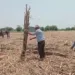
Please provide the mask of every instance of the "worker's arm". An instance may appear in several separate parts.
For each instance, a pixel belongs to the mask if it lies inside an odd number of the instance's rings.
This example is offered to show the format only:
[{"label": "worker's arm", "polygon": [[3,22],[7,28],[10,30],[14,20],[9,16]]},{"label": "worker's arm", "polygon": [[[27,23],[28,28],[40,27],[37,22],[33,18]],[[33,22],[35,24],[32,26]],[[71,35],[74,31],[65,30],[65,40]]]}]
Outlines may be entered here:
[{"label": "worker's arm", "polygon": [[35,37],[31,38],[29,39],[31,40],[37,38]]},{"label": "worker's arm", "polygon": [[27,33],[30,35],[35,35],[35,31],[34,33],[30,32]]},{"label": "worker's arm", "polygon": [[35,32],[29,32],[26,28],[24,31],[30,35],[35,35]]}]

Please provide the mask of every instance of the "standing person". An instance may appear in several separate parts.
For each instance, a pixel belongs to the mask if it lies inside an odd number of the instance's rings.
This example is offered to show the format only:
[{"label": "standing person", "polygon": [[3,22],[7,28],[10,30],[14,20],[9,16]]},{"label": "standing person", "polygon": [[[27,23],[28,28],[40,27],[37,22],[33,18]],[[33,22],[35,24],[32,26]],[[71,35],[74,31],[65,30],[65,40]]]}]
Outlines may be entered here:
[{"label": "standing person", "polygon": [[30,39],[31,40],[36,38],[37,39],[38,47],[38,52],[40,56],[40,60],[43,60],[45,57],[45,49],[44,51],[45,43],[45,38],[43,32],[37,24],[35,27],[35,32],[34,33],[28,32],[29,35],[35,35],[37,36]]}]

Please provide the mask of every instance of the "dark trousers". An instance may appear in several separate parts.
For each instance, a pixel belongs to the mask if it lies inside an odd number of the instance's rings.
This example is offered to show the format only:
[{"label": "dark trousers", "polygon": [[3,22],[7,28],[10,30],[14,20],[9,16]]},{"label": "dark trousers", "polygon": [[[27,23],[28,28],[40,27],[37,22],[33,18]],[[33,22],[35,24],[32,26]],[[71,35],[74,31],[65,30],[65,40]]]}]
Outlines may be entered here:
[{"label": "dark trousers", "polygon": [[38,50],[40,57],[40,58],[44,58],[45,57],[45,53],[44,49],[45,45],[45,41],[44,40],[39,42],[38,43]]}]

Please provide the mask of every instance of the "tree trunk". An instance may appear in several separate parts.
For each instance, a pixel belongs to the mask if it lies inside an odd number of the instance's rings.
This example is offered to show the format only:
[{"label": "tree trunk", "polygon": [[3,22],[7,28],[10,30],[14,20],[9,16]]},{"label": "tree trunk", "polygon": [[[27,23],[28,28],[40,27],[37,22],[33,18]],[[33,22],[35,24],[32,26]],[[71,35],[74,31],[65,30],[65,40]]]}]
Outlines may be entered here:
[{"label": "tree trunk", "polygon": [[25,29],[28,30],[29,26],[29,18],[30,12],[30,8],[28,9],[26,4],[26,12],[24,18],[24,34],[23,45],[23,49],[21,55],[21,60],[24,60],[25,56],[25,54],[27,46],[27,42],[28,34],[25,30]]}]

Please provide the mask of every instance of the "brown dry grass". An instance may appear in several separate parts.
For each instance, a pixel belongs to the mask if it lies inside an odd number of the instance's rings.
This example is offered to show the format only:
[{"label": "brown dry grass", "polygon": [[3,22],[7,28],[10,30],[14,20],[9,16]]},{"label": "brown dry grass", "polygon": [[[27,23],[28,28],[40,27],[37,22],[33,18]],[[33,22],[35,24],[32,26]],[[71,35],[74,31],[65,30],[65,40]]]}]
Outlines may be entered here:
[{"label": "brown dry grass", "polygon": [[73,31],[70,32],[66,31],[67,32],[63,31],[53,32],[55,31],[51,32],[45,32],[46,42],[46,47],[45,49],[46,53],[46,57],[44,61],[39,61],[38,58],[39,58],[37,50],[36,51],[37,44],[36,40],[34,40],[30,41],[29,38],[32,36],[29,36],[28,40],[28,45],[26,53],[25,61],[23,62],[19,62],[20,55],[22,50],[23,34],[21,33],[11,33],[11,37],[12,38],[8,39],[5,37],[3,40],[0,36],[0,75],[75,75],[75,54],[74,50],[71,50],[70,48],[72,44],[72,43],[75,39],[75,32]]}]

